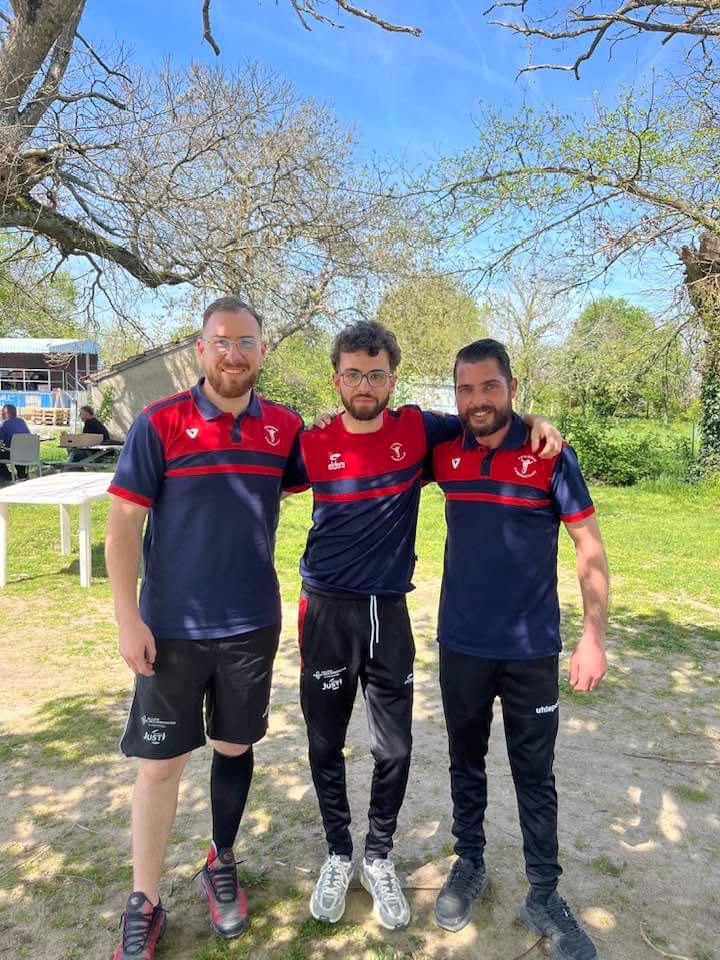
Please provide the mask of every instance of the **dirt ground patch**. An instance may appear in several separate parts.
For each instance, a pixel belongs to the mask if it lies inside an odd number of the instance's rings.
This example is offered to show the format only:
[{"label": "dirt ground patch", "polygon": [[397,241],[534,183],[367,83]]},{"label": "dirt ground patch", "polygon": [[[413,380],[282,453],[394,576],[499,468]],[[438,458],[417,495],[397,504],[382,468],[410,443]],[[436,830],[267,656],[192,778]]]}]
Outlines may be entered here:
[{"label": "dirt ground patch", "polygon": [[[345,922],[329,929],[308,920],[307,901],[325,849],[306,759],[305,733],[297,699],[298,660],[293,632],[294,610],[288,606],[275,676],[270,735],[256,748],[256,777],[237,848],[254,918],[247,936],[230,944],[217,943],[209,934],[204,909],[190,881],[207,851],[209,821],[207,786],[209,750],[197,751],[185,775],[162,891],[171,922],[158,959],[213,960],[226,957],[285,958],[363,957],[390,960],[541,957],[544,949],[513,919],[526,889],[515,801],[498,714],[489,755],[490,797],[487,820],[490,891],[464,932],[449,935],[432,925],[433,898],[452,860],[448,764],[432,634],[436,597],[420,590],[411,602],[418,649],[413,765],[394,850],[399,872],[408,886],[414,917],[408,931],[390,935],[371,919],[369,896],[354,883]],[[566,697],[562,705],[556,768],[560,798],[562,890],[595,938],[602,960],[640,960],[675,955],[700,960],[720,960],[717,936],[720,925],[720,654],[715,644],[704,645],[701,656],[628,652],[618,631],[610,641],[611,680],[595,698]],[[116,752],[131,684],[127,670],[115,655],[108,609],[86,613],[85,633],[96,623],[101,642],[66,646],[63,626],[38,630],[24,598],[13,598],[3,610],[16,622],[30,624],[25,635],[0,641],[3,667],[0,677],[0,793],[0,956],[46,960],[111,957],[119,916],[129,885],[127,815],[134,766]],[[360,698],[348,735],[348,774],[357,851],[362,848],[371,770],[363,705]]]}]

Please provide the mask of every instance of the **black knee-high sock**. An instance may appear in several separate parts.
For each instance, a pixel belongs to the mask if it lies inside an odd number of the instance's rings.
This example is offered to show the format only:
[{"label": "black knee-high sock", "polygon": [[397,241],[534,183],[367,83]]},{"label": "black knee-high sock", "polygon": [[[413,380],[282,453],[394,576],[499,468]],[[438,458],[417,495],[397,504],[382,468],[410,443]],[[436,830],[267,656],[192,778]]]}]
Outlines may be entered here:
[{"label": "black knee-high sock", "polygon": [[245,807],[252,777],[254,762],[252,746],[240,756],[231,757],[214,751],[211,769],[211,801],[213,824],[213,840],[217,849],[229,848],[233,846]]}]

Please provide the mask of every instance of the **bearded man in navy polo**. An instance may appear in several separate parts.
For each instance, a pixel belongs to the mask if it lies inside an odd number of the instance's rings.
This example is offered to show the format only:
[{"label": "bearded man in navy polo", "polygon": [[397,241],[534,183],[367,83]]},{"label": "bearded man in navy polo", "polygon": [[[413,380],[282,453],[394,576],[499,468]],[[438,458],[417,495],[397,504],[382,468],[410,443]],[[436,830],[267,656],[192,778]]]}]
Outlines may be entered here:
[{"label": "bearded man in navy polo", "polygon": [[435,903],[435,918],[442,928],[460,931],[470,920],[474,901],[486,890],[484,815],[487,801],[485,762],[495,696],[501,699],[507,747],[517,798],[530,891],[519,915],[533,932],[548,937],[555,960],[596,960],[596,949],[558,892],[557,797],[553,772],[554,746],[558,730],[558,655],[561,648],[557,574],[558,531],[562,522],[575,545],[584,616],[582,637],[570,657],[570,684],[580,692],[598,687],[607,669],[604,646],[608,591],[608,569],[594,508],[574,452],[566,443],[558,455],[543,460],[531,449],[526,425],[511,409],[517,385],[504,346],[487,338],[464,347],[457,355],[454,374],[457,407],[464,434],[434,447],[429,478],[436,480],[445,494],[448,527],[438,626],[441,689],[449,741],[456,861]]},{"label": "bearded man in navy polo", "polygon": [[[272,559],[281,493],[296,487],[295,473],[302,419],[296,412],[258,396],[254,388],[265,351],[260,316],[236,297],[223,297],[206,308],[196,351],[204,376],[191,388],[151,404],[134,421],[109,490],[112,500],[106,543],[107,566],[113,590],[121,654],[135,675],[134,696],[120,747],[126,755],[140,758],[132,805],[133,889],[122,917],[122,933],[113,960],[151,960],[167,921],[158,890],[161,870],[174,817],[181,775],[191,752],[210,738],[214,747],[210,781],[213,837],[207,860],[199,872],[201,891],[208,900],[211,927],[224,940],[240,936],[247,924],[247,898],[238,884],[233,848],[253,774],[253,746],[267,731],[272,669],[280,631],[280,592]],[[143,529],[144,574],[138,603],[137,578]]]}]

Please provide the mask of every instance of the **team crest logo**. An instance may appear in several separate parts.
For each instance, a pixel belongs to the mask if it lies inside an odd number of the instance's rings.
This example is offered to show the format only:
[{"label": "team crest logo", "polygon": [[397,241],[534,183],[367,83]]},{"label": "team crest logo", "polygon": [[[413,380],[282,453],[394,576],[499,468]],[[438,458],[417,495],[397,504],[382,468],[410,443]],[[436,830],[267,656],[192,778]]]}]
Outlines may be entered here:
[{"label": "team crest logo", "polygon": [[516,475],[522,478],[529,478],[535,476],[537,471],[535,470],[530,470],[530,467],[537,462],[536,457],[529,455],[522,455],[518,458],[520,465],[520,470],[516,465],[515,470]]},{"label": "team crest logo", "polygon": [[406,456],[406,452],[402,448],[402,443],[396,442],[390,445],[390,449],[392,452],[392,459],[397,462],[402,461]]},{"label": "team crest logo", "polygon": [[190,439],[196,439],[199,433],[199,429],[194,427],[195,428],[187,428],[186,433]]},{"label": "team crest logo", "polygon": [[460,464],[462,458],[458,457],[453,457],[455,458],[452,458],[451,462],[453,469],[457,469]]},{"label": "team crest logo", "polygon": [[272,446],[277,446],[279,443],[279,431],[277,427],[269,425],[265,425],[264,428],[267,443]]}]

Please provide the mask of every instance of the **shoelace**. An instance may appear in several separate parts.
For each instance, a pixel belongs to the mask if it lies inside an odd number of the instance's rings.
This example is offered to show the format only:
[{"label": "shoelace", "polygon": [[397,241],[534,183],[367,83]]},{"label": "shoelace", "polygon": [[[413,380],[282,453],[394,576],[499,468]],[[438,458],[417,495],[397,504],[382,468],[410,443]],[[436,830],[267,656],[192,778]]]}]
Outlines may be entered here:
[{"label": "shoelace", "polygon": [[548,912],[552,918],[563,932],[564,935],[571,937],[585,937],[584,932],[578,923],[565,900],[559,896],[552,899],[547,905]]},{"label": "shoelace", "polygon": [[223,865],[207,871],[213,890],[219,902],[231,902],[235,900],[237,896],[237,876],[235,863]]},{"label": "shoelace", "polygon": [[127,911],[123,913],[121,918],[122,932],[122,947],[124,952],[140,954],[144,948],[151,929],[155,914],[154,910],[150,913],[145,913],[141,911]]},{"label": "shoelace", "polygon": [[323,886],[333,893],[341,891],[345,886],[345,873],[340,865],[342,862],[338,856],[333,853],[326,861],[321,870],[321,878],[323,882]]},{"label": "shoelace", "polygon": [[394,865],[388,861],[375,870],[380,873],[378,884],[382,898],[387,902],[391,904],[399,904],[401,900],[401,890],[395,872]]},{"label": "shoelace", "polygon": [[482,884],[482,875],[478,875],[478,872],[471,862],[461,860],[457,860],[453,867],[451,875],[449,879],[449,885],[458,888],[462,894],[467,892],[475,894]]},{"label": "shoelace", "polygon": [[327,858],[320,871],[320,877],[323,887],[331,893],[339,893],[343,891],[347,885],[347,875],[340,864],[345,864],[335,852]]},{"label": "shoelace", "polygon": [[[214,868],[208,868],[207,872],[214,893],[219,902],[231,902],[237,898],[237,866],[245,861],[236,859],[233,863]],[[205,863],[190,879],[191,883],[207,868]]]}]

